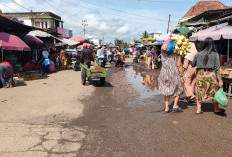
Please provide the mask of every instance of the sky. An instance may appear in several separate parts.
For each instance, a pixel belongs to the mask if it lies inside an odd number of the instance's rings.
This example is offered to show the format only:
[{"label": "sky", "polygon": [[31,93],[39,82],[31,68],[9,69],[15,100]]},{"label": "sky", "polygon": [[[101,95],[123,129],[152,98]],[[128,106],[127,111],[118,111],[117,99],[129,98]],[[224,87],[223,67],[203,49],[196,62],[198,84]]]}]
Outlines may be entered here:
[{"label": "sky", "polygon": [[[32,9],[35,12],[41,12],[50,11],[60,16],[64,22],[64,27],[73,30],[74,36],[84,37],[82,22],[82,20],[87,20],[86,35],[95,39],[104,39],[104,42],[113,42],[116,37],[127,42],[140,39],[142,33],[145,29],[150,33],[166,33],[167,30],[169,14],[171,14],[171,18],[170,27],[172,28],[178,25],[178,20],[184,16],[190,8],[198,2],[197,0],[0,0],[0,9],[4,12],[25,12]],[[228,6],[232,6],[232,0],[225,0],[221,2]],[[16,2],[22,5],[20,6],[14,2]]]}]

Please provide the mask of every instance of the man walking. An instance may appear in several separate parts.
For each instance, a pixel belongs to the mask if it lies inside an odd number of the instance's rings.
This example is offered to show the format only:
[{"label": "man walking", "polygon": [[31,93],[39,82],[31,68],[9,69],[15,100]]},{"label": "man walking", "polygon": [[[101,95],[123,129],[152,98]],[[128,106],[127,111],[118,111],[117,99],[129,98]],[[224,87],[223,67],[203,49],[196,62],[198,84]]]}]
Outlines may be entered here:
[{"label": "man walking", "polygon": [[84,65],[88,68],[90,68],[91,64],[91,61],[94,61],[93,57],[92,50],[86,47],[85,47],[83,51],[82,50],[81,59],[82,63],[84,63]]}]

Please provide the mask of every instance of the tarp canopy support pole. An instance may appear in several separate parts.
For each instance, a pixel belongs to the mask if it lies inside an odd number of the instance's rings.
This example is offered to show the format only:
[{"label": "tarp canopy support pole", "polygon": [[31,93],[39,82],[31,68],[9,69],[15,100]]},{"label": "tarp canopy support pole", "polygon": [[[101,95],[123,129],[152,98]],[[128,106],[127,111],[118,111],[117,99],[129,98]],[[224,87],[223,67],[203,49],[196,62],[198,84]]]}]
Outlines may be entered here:
[{"label": "tarp canopy support pole", "polygon": [[228,44],[227,57],[227,63],[229,61],[230,57],[230,39],[228,39]]},{"label": "tarp canopy support pole", "polygon": [[3,57],[4,53],[3,55],[4,51],[3,53],[3,48],[1,48],[2,60],[3,63]]}]

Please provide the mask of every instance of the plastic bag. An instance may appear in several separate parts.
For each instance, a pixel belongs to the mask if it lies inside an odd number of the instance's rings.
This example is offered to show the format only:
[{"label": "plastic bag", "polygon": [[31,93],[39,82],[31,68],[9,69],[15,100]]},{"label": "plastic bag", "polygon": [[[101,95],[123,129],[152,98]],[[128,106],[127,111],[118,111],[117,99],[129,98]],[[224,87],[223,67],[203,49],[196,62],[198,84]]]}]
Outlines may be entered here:
[{"label": "plastic bag", "polygon": [[164,42],[161,48],[161,51],[164,52],[166,51],[171,40],[169,38],[168,40]]},{"label": "plastic bag", "polygon": [[225,93],[222,88],[220,89],[215,93],[214,98],[215,102],[216,102],[222,106],[225,107],[229,106],[228,105],[228,100]]},{"label": "plastic bag", "polygon": [[172,54],[174,52],[175,48],[175,42],[172,40],[171,40],[165,52],[168,54]]}]

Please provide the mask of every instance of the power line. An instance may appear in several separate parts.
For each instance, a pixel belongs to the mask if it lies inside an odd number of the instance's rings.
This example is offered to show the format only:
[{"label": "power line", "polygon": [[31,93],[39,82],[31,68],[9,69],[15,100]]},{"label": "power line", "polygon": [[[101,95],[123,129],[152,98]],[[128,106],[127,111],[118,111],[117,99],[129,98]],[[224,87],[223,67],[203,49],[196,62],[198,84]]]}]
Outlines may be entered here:
[{"label": "power line", "polygon": [[28,9],[20,4],[14,1],[14,0],[10,0],[19,6],[30,12],[33,10]]},{"label": "power line", "polygon": [[158,21],[162,21],[169,22],[166,20],[164,20],[151,17],[140,15],[128,12],[121,10],[116,9],[104,6],[103,5],[90,2],[83,0],[79,0],[89,4],[93,5],[98,6],[112,10],[121,12],[122,13],[128,14],[136,16],[145,18],[150,19],[156,20]]},{"label": "power line", "polygon": [[5,6],[5,7],[17,12],[20,12],[16,10],[2,3],[0,3],[1,5]]},{"label": "power line", "polygon": [[[99,11],[98,9],[99,12],[104,13],[108,15],[111,15],[116,16],[120,18],[126,18],[126,19],[130,18],[130,20],[135,20],[133,19],[142,20],[151,20],[146,18],[141,18],[135,17],[137,18],[130,16],[122,16],[118,14],[111,13],[103,11]],[[90,10],[94,10],[92,9],[91,9],[82,5],[79,4],[79,6],[82,6],[80,7]],[[168,22],[166,21],[159,21],[162,22]],[[172,21],[175,22],[179,22],[177,21]]]}]

